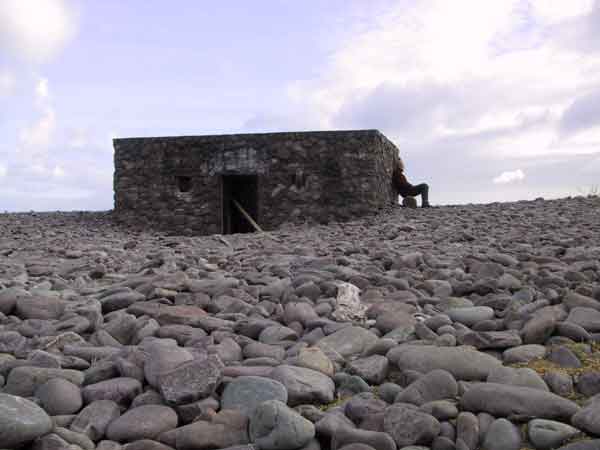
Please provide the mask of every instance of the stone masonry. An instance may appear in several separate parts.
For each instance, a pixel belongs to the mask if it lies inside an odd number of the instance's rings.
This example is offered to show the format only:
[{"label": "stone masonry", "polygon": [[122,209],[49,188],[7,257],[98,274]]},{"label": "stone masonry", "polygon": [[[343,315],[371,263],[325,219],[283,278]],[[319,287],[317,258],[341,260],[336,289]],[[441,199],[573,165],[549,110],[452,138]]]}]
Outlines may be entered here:
[{"label": "stone masonry", "polygon": [[351,131],[298,132],[200,136],[114,139],[115,171],[114,181],[116,217],[123,222],[135,225],[149,225],[176,233],[201,235],[245,231],[250,231],[248,221],[240,216],[231,200],[237,200],[263,229],[271,230],[286,222],[311,222],[326,223],[333,220],[342,221],[374,212],[397,201],[391,181],[394,162],[398,157],[398,149],[378,130]]}]

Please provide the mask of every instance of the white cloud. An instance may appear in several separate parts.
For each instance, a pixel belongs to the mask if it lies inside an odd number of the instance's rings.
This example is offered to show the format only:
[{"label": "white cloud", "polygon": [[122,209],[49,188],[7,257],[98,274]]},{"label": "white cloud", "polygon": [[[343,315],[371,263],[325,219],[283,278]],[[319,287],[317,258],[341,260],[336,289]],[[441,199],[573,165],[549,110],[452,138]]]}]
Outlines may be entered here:
[{"label": "white cloud", "polygon": [[85,147],[88,143],[89,139],[87,130],[83,128],[79,128],[71,130],[68,144],[70,147],[80,149]]},{"label": "white cloud", "polygon": [[39,163],[36,163],[29,167],[30,172],[37,175],[43,175],[48,173],[48,169],[43,165]]},{"label": "white cloud", "polygon": [[62,178],[66,176],[66,172],[64,168],[60,165],[56,164],[53,168],[48,167],[48,165],[40,161],[39,162],[35,162],[26,167],[24,171],[27,175],[32,175],[37,178],[45,178],[47,177]]},{"label": "white cloud", "polygon": [[48,80],[42,77],[37,80],[34,89],[36,100],[35,106],[39,109],[41,114],[37,121],[21,130],[19,134],[19,141],[18,149],[22,157],[27,158],[39,158],[45,156],[47,150],[51,143],[55,133],[57,120],[55,110],[50,101]]},{"label": "white cloud", "polygon": [[523,180],[525,177],[525,173],[520,169],[513,171],[507,171],[502,173],[498,176],[493,179],[493,184],[507,184],[512,183]]},{"label": "white cloud", "polygon": [[567,1],[563,0],[530,0],[535,16],[548,23],[554,23],[562,21],[582,15],[590,13],[594,6],[595,0],[571,0]]},{"label": "white cloud", "polygon": [[52,171],[52,175],[57,178],[61,178],[65,176],[66,175],[65,171],[61,166],[57,165],[56,165]]},{"label": "white cloud", "polygon": [[320,128],[379,128],[397,143],[404,155],[430,153],[432,160],[443,161],[449,153],[455,158],[475,157],[490,160],[538,158],[545,155],[579,154],[600,151],[600,142],[587,140],[582,144],[561,133],[561,119],[569,129],[568,118],[589,114],[585,127],[593,124],[591,114],[599,111],[592,99],[573,105],[574,99],[600,86],[600,54],[559,41],[576,31],[578,21],[590,21],[594,1],[510,0],[493,2],[474,0],[425,0],[408,4],[401,2],[379,17],[376,25],[348,34],[346,41],[332,56],[329,65],[315,79],[292,82],[288,90],[291,100],[311,112],[311,118],[317,118]]},{"label": "white cloud", "polygon": [[13,90],[16,84],[14,76],[7,70],[0,70],[0,97],[10,94]]},{"label": "white cloud", "polygon": [[1,0],[0,5],[0,48],[10,52],[22,59],[38,63],[47,61],[60,51],[75,33],[75,15],[68,1],[64,0]]},{"label": "white cloud", "polygon": [[580,132],[585,129],[594,127],[600,125],[600,88],[577,97],[564,112],[561,118],[560,124],[562,132],[567,135]]},{"label": "white cloud", "polygon": [[495,2],[460,0],[449,2],[445,0],[424,0],[407,6],[404,2],[391,9],[379,19],[377,26],[349,37],[345,45],[334,54],[330,68],[320,79],[312,82],[300,82],[290,87],[292,96],[297,99],[309,98],[327,115],[335,114],[349,98],[364,97],[383,83],[392,83],[402,86],[427,83],[446,84],[467,78],[490,76],[490,42],[500,34],[510,29],[513,11],[519,0],[507,0]]},{"label": "white cloud", "polygon": [[50,107],[47,107],[42,116],[32,125],[22,130],[19,136],[20,147],[25,153],[32,154],[43,152],[47,148],[50,143],[56,127],[56,119],[54,109]]},{"label": "white cloud", "polygon": [[40,78],[37,83],[35,91],[36,95],[39,100],[44,100],[48,98],[49,94],[48,84],[48,80],[45,78]]},{"label": "white cloud", "polygon": [[0,178],[2,178],[6,176],[7,174],[7,168],[2,164],[0,164]]}]

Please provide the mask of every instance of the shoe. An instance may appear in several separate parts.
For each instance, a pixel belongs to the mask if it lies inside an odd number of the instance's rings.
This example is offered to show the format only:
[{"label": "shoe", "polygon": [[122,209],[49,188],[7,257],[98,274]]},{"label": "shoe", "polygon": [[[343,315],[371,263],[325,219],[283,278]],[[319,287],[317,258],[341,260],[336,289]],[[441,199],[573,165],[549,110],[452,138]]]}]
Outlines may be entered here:
[{"label": "shoe", "polygon": [[428,203],[426,203],[422,205],[422,208],[428,208],[433,207]]}]

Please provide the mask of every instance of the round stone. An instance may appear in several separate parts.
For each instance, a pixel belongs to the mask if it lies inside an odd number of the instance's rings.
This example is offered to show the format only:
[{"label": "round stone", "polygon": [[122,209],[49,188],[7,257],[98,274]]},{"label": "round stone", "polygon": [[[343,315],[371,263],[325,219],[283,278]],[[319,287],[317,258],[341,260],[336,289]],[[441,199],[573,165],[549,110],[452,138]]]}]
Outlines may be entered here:
[{"label": "round stone", "polygon": [[469,327],[481,321],[493,319],[495,315],[494,309],[484,306],[473,306],[475,307],[450,308],[446,313],[453,321],[461,323]]},{"label": "round stone", "polygon": [[76,385],[67,380],[59,378],[55,378],[48,381],[36,389],[35,395],[40,401],[41,405],[48,414],[53,415],[64,415],[75,414],[81,409],[83,402],[80,388]]},{"label": "round stone", "polygon": [[505,364],[520,363],[525,363],[535,359],[543,358],[546,354],[546,347],[542,345],[536,344],[530,344],[528,345],[523,345],[515,347],[508,349],[503,352],[503,360]]},{"label": "round stone", "polygon": [[522,438],[519,428],[511,422],[503,418],[501,418],[494,421],[490,426],[486,434],[482,447],[488,450],[518,450],[521,448]]},{"label": "round stone", "polygon": [[253,376],[242,376],[227,384],[221,399],[222,409],[237,409],[250,416],[259,405],[264,402],[270,400],[277,400],[283,403],[287,403],[288,395],[287,391],[284,385],[278,381],[263,377]]},{"label": "round stone", "polygon": [[400,448],[416,444],[430,444],[440,431],[440,423],[432,416],[421,411],[414,405],[402,403],[395,403],[386,409],[384,415],[383,428],[385,432],[389,434]]},{"label": "round stone", "polygon": [[249,432],[251,440],[260,448],[264,450],[294,450],[302,447],[310,441],[315,435],[315,428],[312,423],[284,404],[276,400],[271,400],[261,404],[260,406],[256,408],[250,420]]},{"label": "round stone", "polygon": [[2,393],[0,393],[0,448],[14,448],[31,441],[50,432],[53,428],[53,424],[51,419],[45,411],[34,403],[24,398]]},{"label": "round stone", "polygon": [[556,421],[541,419],[535,419],[530,421],[527,428],[529,439],[536,449],[542,450],[546,450],[558,447],[563,443],[580,433],[579,430],[569,425]]},{"label": "round stone", "polygon": [[144,439],[153,439],[163,432],[171,430],[177,427],[178,423],[178,417],[175,411],[170,407],[159,405],[144,405],[132,409],[110,423],[106,433],[108,439],[120,442],[129,442]]}]

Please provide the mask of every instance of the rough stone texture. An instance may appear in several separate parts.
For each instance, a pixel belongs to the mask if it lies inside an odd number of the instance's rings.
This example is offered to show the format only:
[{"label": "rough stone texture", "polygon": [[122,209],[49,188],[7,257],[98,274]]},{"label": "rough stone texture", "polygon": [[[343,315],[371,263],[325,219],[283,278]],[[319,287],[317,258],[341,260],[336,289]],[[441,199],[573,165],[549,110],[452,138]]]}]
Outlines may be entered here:
[{"label": "rough stone texture", "polygon": [[600,439],[595,439],[593,440],[588,440],[577,442],[572,443],[561,447],[556,450],[597,450],[600,446]]},{"label": "rough stone texture", "polygon": [[571,423],[576,427],[597,436],[600,435],[600,401],[592,402],[572,417]]},{"label": "rough stone texture", "polygon": [[386,402],[377,398],[371,392],[364,392],[353,396],[352,398],[347,401],[344,408],[344,412],[346,416],[361,427],[364,427],[363,422],[371,419],[375,416],[377,416],[384,412],[385,408],[388,406]]},{"label": "rough stone texture", "polygon": [[7,393],[24,397],[33,396],[37,387],[54,378],[63,378],[79,386],[84,382],[84,375],[79,371],[67,369],[59,369],[36,367],[23,366],[17,367],[10,371],[4,390]]},{"label": "rough stone texture", "polygon": [[[122,450],[175,450],[171,447],[155,441],[146,439],[142,439],[126,445],[122,447]],[[120,448],[112,448],[106,450],[120,450]],[[95,450],[102,450],[98,446]],[[109,440],[105,442],[110,442]]]},{"label": "rough stone texture", "polygon": [[478,417],[469,412],[461,412],[458,416],[456,422],[456,440],[458,448],[464,448],[473,450],[477,449],[480,439],[480,430]]},{"label": "rough stone texture", "polygon": [[269,400],[261,404],[254,412],[250,420],[249,433],[251,441],[258,445],[259,448],[266,450],[293,450],[301,448],[311,440],[315,434],[315,428],[313,424],[296,412],[277,400]]},{"label": "rough stone texture", "polygon": [[75,414],[81,409],[83,402],[80,388],[67,380],[60,378],[53,378],[37,388],[35,395],[40,401],[41,404],[50,415],[60,415]]},{"label": "rough stone texture", "polygon": [[600,393],[600,372],[595,371],[582,374],[579,378],[577,384],[577,390],[582,394],[587,397],[591,397],[595,395]]},{"label": "rough stone texture", "polygon": [[[58,435],[54,433],[49,433],[35,440],[31,446],[31,450],[60,450],[67,449],[70,444]],[[121,449],[105,448],[100,450],[119,450]]]},{"label": "rough stone texture", "polygon": [[453,419],[457,417],[459,413],[455,403],[451,401],[447,400],[436,400],[424,404],[420,406],[420,410],[429,414],[433,416],[440,421],[448,420]]},{"label": "rough stone texture", "polygon": [[[600,294],[600,197],[417,209],[390,208],[380,214],[326,226],[288,225],[267,235],[250,233],[224,236],[189,237],[114,224],[111,212],[0,214],[0,290],[8,288],[0,317],[0,385],[38,401],[56,424],[50,433],[34,443],[12,448],[93,450],[121,450],[129,436],[110,434],[122,442],[104,440],[107,427],[114,422],[126,433],[143,433],[144,426],[128,414],[145,405],[167,405],[159,389],[163,376],[178,371],[171,386],[173,393],[211,392],[206,398],[172,406],[182,426],[135,443],[134,448],[157,450],[223,449],[248,444],[248,416],[239,410],[253,403],[242,399],[230,403],[225,388],[244,376],[276,377],[291,393],[288,406],[315,425],[316,433],[301,450],[336,447],[335,438],[377,449],[395,450],[384,427],[397,418],[397,437],[408,438],[429,430],[420,443],[407,446],[411,450],[478,450],[497,419],[506,418],[523,431],[535,433],[539,448],[545,435],[563,439],[563,425],[577,426],[586,439],[600,436],[598,373],[600,335],[566,319],[570,316],[593,331]],[[366,308],[364,318],[349,322],[335,318],[340,282],[356,287],[355,296]],[[28,318],[37,311],[16,308],[18,300],[26,298],[54,298],[66,307],[57,318]],[[484,320],[452,321],[445,310],[490,307],[495,316]],[[223,360],[222,385],[211,391],[212,381],[201,373],[212,354]],[[492,445],[503,446],[502,436],[516,436],[513,427],[502,421]],[[78,391],[85,391],[87,402],[101,397],[73,415],[52,415],[78,408]],[[564,364],[566,354],[579,358],[580,368],[560,368],[550,360]],[[542,428],[529,421],[549,415],[560,424]],[[521,283],[501,286],[499,274],[509,274]],[[534,345],[519,345],[518,337],[526,337]],[[383,370],[387,356],[391,358],[388,374]],[[148,420],[169,423],[150,413]],[[521,448],[537,447],[527,440]],[[75,406],[59,411],[67,402]],[[391,414],[400,406],[404,414]],[[384,378],[379,390],[374,384]]]},{"label": "rough stone texture", "polygon": [[216,388],[220,383],[222,379],[223,364],[218,356],[214,355],[210,355],[207,359],[200,359],[187,362],[181,365],[169,372],[163,373],[159,378],[159,382],[160,392],[167,402],[174,404],[179,404],[188,403],[209,396]]},{"label": "rough stone texture", "polygon": [[535,359],[542,358],[545,356],[547,350],[543,345],[533,344],[523,345],[511,348],[503,352],[503,360],[505,364],[519,363],[523,363],[528,362]]},{"label": "rough stone texture", "polygon": [[106,429],[111,422],[120,416],[120,408],[116,402],[109,400],[99,400],[89,404],[78,414],[70,425],[70,429],[77,432],[86,434],[91,439],[95,442],[104,436]]},{"label": "rough stone texture", "polygon": [[581,307],[576,307],[571,310],[569,315],[567,321],[578,325],[584,329],[589,332],[600,332],[600,311],[591,308]]},{"label": "rough stone texture", "polygon": [[80,448],[84,450],[95,450],[95,445],[93,441],[87,436],[85,434],[76,432],[63,427],[55,426],[52,431],[76,448]]},{"label": "rough stone texture", "polygon": [[480,307],[469,307],[453,308],[446,311],[446,313],[452,320],[463,324],[467,326],[471,326],[478,322],[494,318],[494,310],[489,307],[482,306]]},{"label": "rough stone texture", "polygon": [[333,381],[327,376],[315,370],[300,367],[281,365],[274,369],[271,373],[270,377],[284,385],[288,393],[288,403],[293,406],[304,403],[330,403],[333,399],[335,387]]},{"label": "rough stone texture", "polygon": [[65,309],[65,303],[57,298],[45,297],[26,296],[28,297],[23,297],[18,300],[15,307],[17,315],[25,319],[58,319],[63,313]]},{"label": "rough stone texture", "polygon": [[221,402],[223,409],[237,409],[249,416],[252,414],[255,408],[265,401],[270,400],[277,400],[283,403],[287,403],[288,396],[286,388],[278,381],[262,377],[247,376],[245,377],[239,377],[230,383],[228,383],[223,392]]},{"label": "rough stone texture", "polygon": [[387,355],[389,360],[402,370],[415,370],[419,372],[426,373],[436,369],[443,369],[449,372],[458,380],[484,380],[493,369],[500,367],[502,362],[491,356],[468,347],[447,348],[430,346],[402,345],[391,350]]},{"label": "rough stone texture", "polygon": [[232,410],[224,410],[212,416],[211,422],[200,420],[191,424],[162,433],[157,439],[161,442],[177,449],[222,449],[234,446],[246,444],[249,442],[248,435],[248,417],[244,414],[238,411]]},{"label": "rough stone texture", "polygon": [[353,326],[344,328],[318,341],[317,346],[323,350],[326,354],[330,348],[344,357],[356,355],[361,353],[373,344],[378,340],[377,336],[371,332],[363,328]]},{"label": "rough stone texture", "polygon": [[450,373],[444,370],[438,369],[430,372],[414,381],[403,391],[395,398],[395,402],[410,403],[419,406],[431,401],[447,399],[454,399],[458,393],[458,389],[456,381]]},{"label": "rough stone texture", "polygon": [[561,371],[554,370],[547,372],[544,376],[544,380],[548,386],[551,391],[556,394],[564,397],[569,395],[573,392],[574,388],[573,379],[570,375]]},{"label": "rough stone texture", "polygon": [[15,306],[18,300],[22,297],[26,297],[30,296],[29,292],[21,288],[17,287],[13,287],[0,290],[0,313],[7,315],[11,313]]},{"label": "rough stone texture", "polygon": [[52,421],[46,412],[34,403],[21,397],[0,393],[0,448],[12,448],[25,443],[32,441],[38,437],[50,432],[53,426]]},{"label": "rough stone texture", "polygon": [[295,365],[319,371],[328,376],[333,376],[335,371],[333,363],[331,361],[320,348],[316,347],[302,348],[294,362]]},{"label": "rough stone texture", "polygon": [[464,410],[475,412],[486,412],[497,417],[532,418],[538,417],[548,419],[569,420],[580,408],[573,402],[543,390],[519,386],[506,385],[489,383],[479,383],[468,389],[461,399],[461,405]]},{"label": "rough stone texture", "polygon": [[539,374],[533,370],[528,368],[522,368],[518,369],[509,367],[500,367],[490,372],[486,382],[494,383],[528,387],[548,391],[549,388]]},{"label": "rough stone texture", "polygon": [[341,426],[333,431],[331,450],[367,450],[371,449],[378,450],[396,450],[397,446],[389,434],[381,432],[352,428],[348,426]]},{"label": "rough stone texture", "polygon": [[148,345],[146,349],[148,356],[145,361],[144,368],[145,378],[151,386],[158,388],[159,375],[174,369],[178,366],[186,362],[193,360],[193,355],[185,349],[172,344],[160,341],[156,341]]},{"label": "rough stone texture", "polygon": [[348,372],[359,376],[369,383],[378,385],[382,383],[387,375],[389,362],[386,357],[379,355],[373,355],[368,357],[355,360],[348,365]]},{"label": "rough stone texture", "polygon": [[534,419],[529,422],[527,429],[529,441],[534,445],[536,449],[547,450],[557,447],[566,441],[574,437],[580,433],[580,431],[573,427],[560,422],[542,419]]},{"label": "rough stone texture", "polygon": [[310,220],[320,223],[333,220],[345,220],[377,211],[398,201],[391,184],[392,170],[399,150],[377,130],[356,131],[340,131],[252,134],[213,136],[116,139],[114,143],[115,153],[115,210],[119,218],[128,223],[144,225],[153,224],[172,232],[202,234],[227,232],[222,210],[223,176],[232,175],[257,176],[257,205],[254,218],[262,228],[270,230],[285,222]]},{"label": "rough stone texture", "polygon": [[121,404],[128,405],[136,396],[142,392],[142,384],[137,380],[132,378],[120,377],[107,380],[85,386],[82,390],[82,396],[86,404],[99,400],[111,400]]},{"label": "rough stone texture", "polygon": [[519,428],[509,421],[503,418],[501,418],[496,420],[492,423],[487,431],[482,448],[489,450],[518,450],[521,448],[522,438]]},{"label": "rough stone texture", "polygon": [[383,425],[384,431],[391,435],[399,448],[415,444],[421,444],[428,445],[440,433],[440,423],[433,417],[425,413],[418,410],[414,405],[398,403],[387,408],[385,412]]},{"label": "rough stone texture", "polygon": [[109,439],[120,442],[129,442],[142,439],[153,439],[161,433],[167,431],[176,427],[178,423],[178,417],[174,410],[168,407],[159,405],[146,405],[131,409],[109,424],[106,434]]}]

